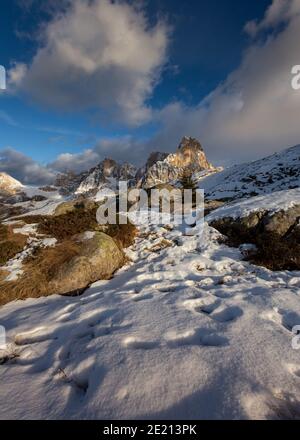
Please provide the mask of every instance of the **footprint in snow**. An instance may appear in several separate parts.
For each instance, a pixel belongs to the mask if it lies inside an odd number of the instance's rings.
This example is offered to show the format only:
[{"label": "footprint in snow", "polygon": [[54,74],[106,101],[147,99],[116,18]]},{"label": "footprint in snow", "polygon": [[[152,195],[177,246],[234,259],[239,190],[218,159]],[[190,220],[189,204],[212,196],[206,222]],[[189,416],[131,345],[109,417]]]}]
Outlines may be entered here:
[{"label": "footprint in snow", "polygon": [[221,304],[221,300],[218,300],[211,302],[200,306],[195,308],[195,311],[199,313],[203,313],[209,315],[213,313],[220,305]]},{"label": "footprint in snow", "polygon": [[282,326],[283,327],[288,331],[292,331],[295,326],[300,325],[300,316],[298,313],[288,310],[286,310],[275,308],[274,309],[267,312],[264,312],[261,316],[262,318],[270,321]]},{"label": "footprint in snow", "polygon": [[219,347],[228,345],[228,339],[222,336],[220,336],[212,332],[208,329],[202,328],[192,329],[182,333],[173,332],[166,335],[165,339],[167,344],[171,348],[177,348],[181,346],[195,345],[196,346]]},{"label": "footprint in snow", "polygon": [[57,336],[56,336],[54,331],[50,329],[46,329],[45,327],[35,328],[34,330],[22,333],[16,335],[14,339],[15,344],[21,346],[37,343],[44,342],[44,341],[53,340],[57,339]]},{"label": "footprint in snow", "polygon": [[219,322],[225,323],[226,322],[231,322],[237,319],[243,315],[243,311],[240,307],[236,306],[232,306],[226,308],[219,312],[213,314],[212,317],[215,320]]},{"label": "footprint in snow", "polygon": [[200,297],[196,298],[190,299],[184,302],[183,304],[186,309],[200,313],[210,314],[219,307],[221,303],[220,299],[217,300],[213,297],[209,297],[199,298]]},{"label": "footprint in snow", "polygon": [[280,315],[282,315],[281,323],[287,330],[292,331],[295,326],[300,326],[300,316],[298,313],[291,311],[286,311],[282,310],[284,311],[279,311]]},{"label": "footprint in snow", "polygon": [[152,299],[153,298],[153,294],[149,293],[147,294],[135,295],[137,296],[133,297],[133,301],[135,302],[139,302]]},{"label": "footprint in snow", "polygon": [[155,340],[152,341],[137,337],[132,336],[126,337],[123,342],[123,344],[126,348],[135,349],[148,350],[156,348],[159,346],[159,342]]},{"label": "footprint in snow", "polygon": [[65,313],[57,317],[56,322],[62,322],[62,323],[70,321],[76,318],[77,317],[77,313],[76,311],[72,313]]}]

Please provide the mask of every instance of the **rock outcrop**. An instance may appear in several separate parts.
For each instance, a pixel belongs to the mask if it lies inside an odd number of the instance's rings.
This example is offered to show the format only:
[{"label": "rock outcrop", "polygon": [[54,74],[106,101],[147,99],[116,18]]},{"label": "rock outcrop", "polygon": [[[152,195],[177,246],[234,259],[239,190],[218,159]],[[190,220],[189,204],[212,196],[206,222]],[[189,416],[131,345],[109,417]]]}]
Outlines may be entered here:
[{"label": "rock outcrop", "polygon": [[171,182],[178,179],[181,174],[185,171],[189,171],[192,173],[196,173],[207,170],[211,171],[215,169],[208,161],[201,145],[196,139],[189,137],[184,137],[181,142],[176,152],[177,153],[165,155],[162,153],[152,153],[149,158],[146,167],[145,174],[138,185],[146,188],[150,188],[160,184]]},{"label": "rock outcrop", "polygon": [[256,252],[252,252],[249,259],[254,263],[264,266],[272,270],[300,270],[300,205],[296,205],[286,210],[282,210],[277,212],[265,211],[252,212],[247,216],[240,218],[223,217],[209,223],[212,226],[224,235],[228,237],[228,243],[234,246],[238,246],[250,243],[256,246]]}]

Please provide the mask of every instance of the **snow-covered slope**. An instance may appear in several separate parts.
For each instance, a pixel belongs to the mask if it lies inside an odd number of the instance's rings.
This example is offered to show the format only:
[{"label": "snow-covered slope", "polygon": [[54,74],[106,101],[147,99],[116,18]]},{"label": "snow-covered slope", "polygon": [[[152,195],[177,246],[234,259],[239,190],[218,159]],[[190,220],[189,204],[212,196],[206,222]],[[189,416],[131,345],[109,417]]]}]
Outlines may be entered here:
[{"label": "snow-covered slope", "polygon": [[240,200],[227,204],[217,209],[208,215],[205,219],[209,222],[222,218],[228,217],[234,219],[248,217],[252,212],[266,211],[272,214],[281,210],[285,211],[296,206],[300,206],[300,188],[296,188],[296,189],[280,191],[261,196],[252,197],[248,199]]},{"label": "snow-covered slope", "polygon": [[1,172],[0,175],[0,191],[4,191],[9,193],[13,193],[17,190],[21,189],[23,185],[20,182],[9,175],[3,172]]},{"label": "snow-covered slope", "polygon": [[282,152],[254,162],[234,166],[221,172],[200,180],[199,187],[204,188],[207,199],[235,199],[269,193],[282,190],[295,188],[300,186],[300,144]]},{"label": "snow-covered slope", "polygon": [[219,233],[206,225],[204,235],[184,236],[180,227],[171,230],[152,225],[144,227],[134,246],[127,251],[132,262],[117,273],[114,279],[95,283],[82,297],[66,298],[56,296],[11,303],[0,309],[0,324],[6,327],[9,345],[2,353],[0,403],[0,418],[20,419],[134,419],[141,418],[164,419],[230,419],[267,418],[288,413],[287,395],[291,401],[299,399],[299,351],[292,349],[293,325],[300,325],[300,273],[282,272],[274,273],[243,261],[239,251],[218,243]]}]

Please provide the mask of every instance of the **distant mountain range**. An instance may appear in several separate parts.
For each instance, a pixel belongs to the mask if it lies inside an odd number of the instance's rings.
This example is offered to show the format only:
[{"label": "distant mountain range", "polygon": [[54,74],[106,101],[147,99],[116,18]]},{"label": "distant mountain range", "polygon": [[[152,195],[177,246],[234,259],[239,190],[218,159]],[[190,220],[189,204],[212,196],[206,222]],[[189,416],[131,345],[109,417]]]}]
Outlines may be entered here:
[{"label": "distant mountain range", "polygon": [[[205,190],[206,199],[213,200],[232,200],[264,194],[276,191],[296,188],[300,186],[300,145],[296,146],[262,159],[252,162],[234,166],[224,170],[213,166],[207,159],[206,155],[200,143],[192,137],[184,137],[180,143],[175,153],[152,152],[144,166],[138,169],[128,163],[118,164],[115,160],[107,158],[88,171],[78,174],[71,172],[57,175],[55,186],[62,195],[71,196],[93,196],[101,189],[107,187],[116,190],[118,181],[123,180],[128,181],[130,187],[142,187],[147,189],[162,184],[176,184],[182,173],[186,171],[190,172],[198,182],[199,187]],[[0,192],[5,195],[24,191],[24,185],[5,173],[0,173]]]},{"label": "distant mountain range", "polygon": [[86,172],[76,175],[72,173],[68,173],[59,175],[56,184],[64,191],[79,194],[84,194],[94,192],[106,186],[115,188],[118,181],[123,180],[129,181],[130,186],[135,186],[147,188],[153,187],[159,184],[169,183],[177,180],[183,171],[189,170],[191,173],[216,172],[220,170],[216,168],[208,162],[204,151],[201,145],[196,139],[189,137],[184,137],[181,142],[176,152],[171,154],[160,152],[152,152],[145,165],[138,169],[128,163],[119,164],[112,159],[106,158],[95,167]]}]

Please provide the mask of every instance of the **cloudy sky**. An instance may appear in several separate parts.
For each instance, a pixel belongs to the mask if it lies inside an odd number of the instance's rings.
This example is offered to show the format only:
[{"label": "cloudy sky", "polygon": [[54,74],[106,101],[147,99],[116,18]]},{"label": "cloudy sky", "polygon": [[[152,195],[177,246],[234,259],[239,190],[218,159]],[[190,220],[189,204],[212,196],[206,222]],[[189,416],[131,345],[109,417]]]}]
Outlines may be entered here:
[{"label": "cloudy sky", "polygon": [[0,31],[0,64],[7,69],[7,91],[0,91],[0,171],[5,171],[26,183],[37,184],[50,182],[57,171],[73,170],[79,172],[93,166],[107,156],[141,165],[151,151],[173,151],[183,135],[195,136],[201,141],[210,160],[217,165],[225,165],[258,158],[300,143],[300,92],[291,88],[291,68],[300,63],[300,0],[91,0],[1,0]]}]

